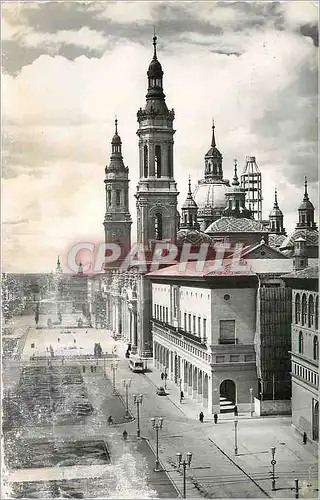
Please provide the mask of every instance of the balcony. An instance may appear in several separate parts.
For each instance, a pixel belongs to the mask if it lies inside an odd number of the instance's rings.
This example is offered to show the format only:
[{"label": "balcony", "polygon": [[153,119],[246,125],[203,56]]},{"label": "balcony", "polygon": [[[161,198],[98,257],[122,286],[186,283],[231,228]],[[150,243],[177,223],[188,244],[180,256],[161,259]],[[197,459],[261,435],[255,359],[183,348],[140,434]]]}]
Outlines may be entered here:
[{"label": "balcony", "polygon": [[153,318],[152,321],[157,325],[161,326],[165,329],[169,331],[170,333],[175,334],[178,338],[187,340],[193,342],[196,346],[206,347],[207,339],[198,337],[198,336],[184,330],[178,327],[175,327],[169,324],[159,320]]}]

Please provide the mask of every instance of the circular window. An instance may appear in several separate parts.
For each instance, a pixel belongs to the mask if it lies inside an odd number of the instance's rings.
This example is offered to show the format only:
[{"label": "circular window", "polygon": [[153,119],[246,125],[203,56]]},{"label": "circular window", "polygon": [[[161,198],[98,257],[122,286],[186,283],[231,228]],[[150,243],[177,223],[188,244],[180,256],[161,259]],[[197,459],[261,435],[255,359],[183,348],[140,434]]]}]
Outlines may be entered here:
[{"label": "circular window", "polygon": [[265,255],[265,251],[262,250],[260,253],[262,256]]},{"label": "circular window", "polygon": [[230,299],[230,295],[229,294],[225,294],[224,297],[225,300],[229,300]]}]

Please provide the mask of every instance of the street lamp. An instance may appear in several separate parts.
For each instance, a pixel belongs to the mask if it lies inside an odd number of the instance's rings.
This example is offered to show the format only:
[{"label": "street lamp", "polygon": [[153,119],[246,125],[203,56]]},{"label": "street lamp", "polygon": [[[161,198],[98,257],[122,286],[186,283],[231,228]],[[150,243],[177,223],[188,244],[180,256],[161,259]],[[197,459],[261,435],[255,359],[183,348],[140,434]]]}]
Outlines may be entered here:
[{"label": "street lamp", "polygon": [[133,400],[135,405],[136,403],[137,407],[137,438],[140,439],[140,410],[139,408],[142,403],[143,399],[143,395],[139,394],[141,395],[133,395]]},{"label": "street lamp", "polygon": [[271,462],[272,468],[272,491],[275,491],[275,467],[276,463],[275,456],[275,452],[276,448],[274,447],[271,448],[272,458]]},{"label": "street lamp", "polygon": [[254,389],[250,388],[250,409],[251,417],[253,417],[254,410],[253,407],[253,390]]},{"label": "street lamp", "polygon": [[186,461],[185,458],[182,462],[182,453],[178,452],[180,453],[176,453],[178,463],[178,467],[179,469],[182,464],[183,468],[183,498],[186,498],[186,470],[187,464],[189,468],[190,467],[192,458],[192,454],[191,452],[187,452],[186,457]]},{"label": "street lamp", "polygon": [[156,418],[151,418],[152,426],[156,431],[156,454],[155,469],[154,469],[157,473],[159,470],[159,430],[161,430],[163,425],[163,418],[161,417],[159,417],[157,422],[156,423]]},{"label": "street lamp", "polygon": [[237,430],[238,424],[238,420],[236,420],[238,419],[234,420],[234,430],[235,434],[234,438],[235,436],[234,449],[235,455],[239,454],[238,453],[238,437]]},{"label": "street lamp", "polygon": [[104,378],[106,378],[106,353],[104,353],[104,359],[103,357],[104,361]]},{"label": "street lamp", "polygon": [[123,386],[125,387],[126,391],[126,409],[125,418],[128,419],[130,418],[129,410],[128,395],[128,389],[130,388],[131,384],[131,379],[127,380],[123,380]]},{"label": "street lamp", "polygon": [[111,369],[113,373],[113,395],[117,394],[116,387],[116,373],[118,366],[118,361],[112,361],[111,365]]}]

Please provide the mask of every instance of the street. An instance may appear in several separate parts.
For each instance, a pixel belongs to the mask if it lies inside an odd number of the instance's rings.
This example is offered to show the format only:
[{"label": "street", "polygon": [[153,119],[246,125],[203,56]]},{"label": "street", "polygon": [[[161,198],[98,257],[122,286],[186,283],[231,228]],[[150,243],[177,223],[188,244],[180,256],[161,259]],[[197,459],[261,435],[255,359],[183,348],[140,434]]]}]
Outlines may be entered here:
[{"label": "street", "polygon": [[[38,356],[45,356],[47,346],[67,350],[76,341],[77,353],[93,354],[94,343],[100,342],[103,350],[111,353],[116,344],[119,362],[115,375],[115,384],[124,404],[117,409],[111,398],[112,381],[111,358],[100,359],[96,373],[91,373],[88,368],[83,375],[90,401],[96,411],[80,425],[64,425],[52,427],[25,427],[22,435],[26,439],[52,438],[55,432],[55,439],[106,438],[120,459],[119,450],[123,451],[122,430],[127,429],[130,443],[136,443],[137,423],[137,406],[133,402],[133,394],[143,396],[140,412],[141,436],[149,440],[154,450],[156,445],[156,433],[152,426],[151,417],[163,417],[163,426],[159,433],[159,461],[181,493],[183,486],[182,473],[177,468],[176,453],[181,452],[185,458],[187,451],[193,454],[190,468],[187,467],[187,497],[200,498],[263,498],[268,497],[293,498],[294,479],[300,479],[300,498],[317,498],[317,459],[313,448],[309,445],[304,446],[292,428],[288,417],[265,418],[251,418],[247,415],[239,416],[238,437],[238,456],[234,455],[234,416],[219,419],[218,424],[214,424],[212,415],[206,415],[202,425],[197,417],[201,407],[188,398],[179,403],[179,387],[168,381],[168,396],[156,396],[156,387],[162,385],[159,371],[152,367],[151,359],[149,365],[152,371],[145,374],[131,373],[124,355],[127,345],[114,339],[104,330],[75,330],[70,334],[63,334],[58,330],[37,330],[33,327],[28,333],[20,361],[6,361],[4,368],[4,387],[11,376],[11,369],[19,372],[19,365],[30,364],[30,357],[35,352],[30,344],[35,343]],[[129,410],[136,420],[124,421],[116,416],[124,411],[126,391],[122,381],[132,379],[129,391]],[[276,446],[276,491],[271,490],[271,446]],[[45,468],[37,469],[35,477],[39,480],[60,473]],[[10,471],[9,481],[20,481],[26,470]],[[116,425],[111,428],[107,427],[106,420],[114,410]],[[84,362],[75,356],[65,363],[82,366]],[[161,490],[160,472],[154,472],[153,479]],[[94,474],[92,466],[88,470],[82,465],[81,474]],[[93,362],[89,360],[85,362],[88,367]],[[104,366],[108,378],[104,377]]]}]

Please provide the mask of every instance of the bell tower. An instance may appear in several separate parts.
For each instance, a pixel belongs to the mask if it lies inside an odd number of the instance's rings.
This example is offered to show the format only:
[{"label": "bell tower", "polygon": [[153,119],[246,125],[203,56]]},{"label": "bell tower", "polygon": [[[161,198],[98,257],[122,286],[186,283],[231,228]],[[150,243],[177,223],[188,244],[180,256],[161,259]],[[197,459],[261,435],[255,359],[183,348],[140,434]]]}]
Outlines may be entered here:
[{"label": "bell tower", "polygon": [[138,243],[149,249],[153,240],[166,240],[175,241],[177,230],[177,186],[174,179],[173,156],[174,133],[173,122],[175,115],[173,110],[168,110],[165,100],[165,95],[163,91],[163,73],[161,64],[158,60],[156,51],[157,37],[153,36],[154,55],[147,72],[148,80],[148,89],[146,97],[146,103],[144,109],[140,108],[137,114],[139,126],[137,133],[139,140],[139,181],[136,194],[137,206],[137,233]]},{"label": "bell tower", "polygon": [[131,243],[131,226],[132,222],[129,210],[128,192],[129,188],[129,182],[128,175],[129,169],[124,164],[122,154],[122,142],[118,132],[118,121],[116,117],[115,122],[115,132],[111,144],[112,149],[109,166],[106,166],[105,171],[106,207],[106,211],[104,220],[105,236],[105,243],[117,243],[121,248],[121,258],[125,257],[129,252]]},{"label": "bell tower", "polygon": [[[137,115],[139,126],[137,133],[139,140],[139,180],[136,193],[137,219],[137,242],[147,250],[152,249],[155,240],[165,240],[175,243],[178,226],[177,205],[178,190],[174,177],[173,155],[174,135],[173,123],[175,115],[173,109],[168,111],[163,90],[163,74],[162,67],[157,58],[157,38],[154,34],[153,41],[153,57],[147,72],[148,80],[148,88],[144,109],[140,108]],[[151,282],[145,277],[143,272],[139,272],[137,279],[137,350],[139,355],[145,357],[152,356],[153,347],[151,321],[152,313],[152,298]]]}]

